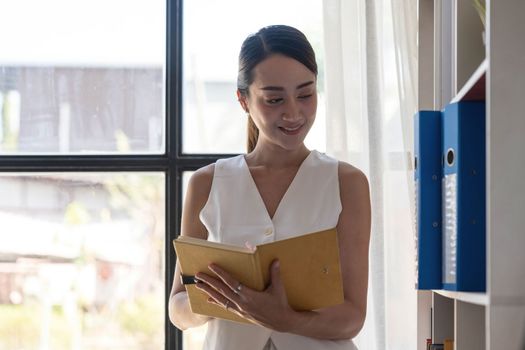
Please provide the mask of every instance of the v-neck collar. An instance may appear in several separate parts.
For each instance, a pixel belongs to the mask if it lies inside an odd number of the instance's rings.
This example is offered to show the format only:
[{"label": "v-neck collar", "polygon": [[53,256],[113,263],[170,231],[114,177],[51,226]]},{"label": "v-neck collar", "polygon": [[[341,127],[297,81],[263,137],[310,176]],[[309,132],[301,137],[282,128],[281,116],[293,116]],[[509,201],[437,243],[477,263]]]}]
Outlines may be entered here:
[{"label": "v-neck collar", "polygon": [[311,150],[307,156],[301,163],[297,171],[285,192],[281,198],[274,213],[273,217],[270,215],[253,177],[250,171],[249,167],[247,163],[244,155],[241,155],[243,167],[245,169],[253,190],[264,212],[267,219],[273,224],[278,216],[281,207],[285,201],[289,194],[293,189],[297,179],[301,174],[304,165],[313,154],[315,150]]}]

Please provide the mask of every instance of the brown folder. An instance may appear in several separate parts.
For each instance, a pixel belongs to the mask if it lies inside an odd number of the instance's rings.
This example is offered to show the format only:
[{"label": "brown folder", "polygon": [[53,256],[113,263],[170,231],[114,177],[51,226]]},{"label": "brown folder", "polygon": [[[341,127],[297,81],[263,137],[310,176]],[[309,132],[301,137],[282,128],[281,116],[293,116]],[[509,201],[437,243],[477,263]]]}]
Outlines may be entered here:
[{"label": "brown folder", "polygon": [[191,308],[194,313],[241,322],[249,322],[228,310],[207,301],[208,297],[205,293],[197,289],[191,282],[195,274],[202,272],[215,276],[208,268],[209,264],[214,263],[226,270],[237,280],[247,287],[260,291],[264,290],[270,281],[270,265],[275,259],[279,259],[281,275],[290,306],[297,311],[311,310],[341,304],[344,300],[336,229],[331,229],[264,244],[258,245],[254,252],[247,248],[223,244],[185,236],[181,236],[173,241],[182,272],[186,285]]}]

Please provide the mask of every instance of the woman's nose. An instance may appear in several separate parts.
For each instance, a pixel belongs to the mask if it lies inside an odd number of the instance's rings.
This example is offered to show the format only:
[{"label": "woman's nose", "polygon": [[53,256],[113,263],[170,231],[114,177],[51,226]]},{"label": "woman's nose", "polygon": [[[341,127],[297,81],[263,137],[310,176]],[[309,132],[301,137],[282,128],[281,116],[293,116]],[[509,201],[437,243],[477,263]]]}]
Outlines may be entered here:
[{"label": "woman's nose", "polygon": [[282,116],[283,120],[288,121],[294,121],[300,118],[300,112],[298,107],[296,103],[292,101],[288,102],[284,111],[283,112]]}]

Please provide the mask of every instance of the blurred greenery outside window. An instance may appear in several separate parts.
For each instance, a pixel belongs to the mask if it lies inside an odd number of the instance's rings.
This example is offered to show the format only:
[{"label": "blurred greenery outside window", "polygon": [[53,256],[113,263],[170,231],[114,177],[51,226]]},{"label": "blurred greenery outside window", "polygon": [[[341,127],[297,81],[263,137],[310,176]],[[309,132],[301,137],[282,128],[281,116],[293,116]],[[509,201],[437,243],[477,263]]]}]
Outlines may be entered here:
[{"label": "blurred greenery outside window", "polygon": [[[46,171],[46,162],[38,161],[43,170],[31,172],[18,171],[0,172],[0,349],[163,349],[165,345],[165,263],[166,259],[165,174],[161,171],[118,172],[101,170],[96,172],[72,171]],[[0,56],[0,157],[83,156],[162,155],[165,151],[165,111],[166,0],[90,0],[22,0],[0,2],[2,45]]]},{"label": "blurred greenery outside window", "polygon": [[164,342],[164,244],[165,240],[164,217],[164,175],[160,173],[130,173],[108,174],[93,173],[63,174],[1,174],[0,179],[0,192],[6,195],[0,198],[0,221],[2,225],[0,236],[0,349],[27,349],[36,348],[65,349],[111,349],[125,347],[129,349],[162,349]]}]

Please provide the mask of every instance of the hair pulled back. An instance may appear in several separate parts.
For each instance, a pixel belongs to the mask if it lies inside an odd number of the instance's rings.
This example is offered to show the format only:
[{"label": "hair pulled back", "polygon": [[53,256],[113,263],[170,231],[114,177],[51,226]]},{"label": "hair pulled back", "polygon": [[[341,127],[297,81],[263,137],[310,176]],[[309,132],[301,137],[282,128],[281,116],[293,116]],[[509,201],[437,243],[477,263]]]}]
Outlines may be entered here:
[{"label": "hair pulled back", "polygon": [[[242,96],[248,96],[249,88],[253,81],[253,70],[258,64],[268,57],[274,54],[280,54],[296,60],[301,63],[317,76],[318,70],[314,50],[304,34],[294,27],[283,25],[273,25],[262,28],[258,32],[247,37],[241,46],[241,50],[239,56],[239,66],[237,82],[237,87]],[[250,115],[248,117],[248,134],[247,149],[248,153],[254,149],[257,142],[259,131]]]}]

